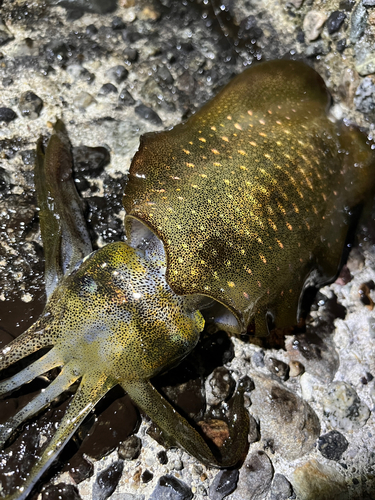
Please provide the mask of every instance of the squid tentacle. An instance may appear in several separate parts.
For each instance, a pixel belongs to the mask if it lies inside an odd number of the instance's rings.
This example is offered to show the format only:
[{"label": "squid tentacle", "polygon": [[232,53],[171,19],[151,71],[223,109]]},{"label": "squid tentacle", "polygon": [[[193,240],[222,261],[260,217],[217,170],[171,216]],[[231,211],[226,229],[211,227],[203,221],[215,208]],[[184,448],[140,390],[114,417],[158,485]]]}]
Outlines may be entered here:
[{"label": "squid tentacle", "polygon": [[53,349],[36,361],[11,377],[5,380],[0,382],[0,395],[10,392],[31,381],[35,378],[64,363],[56,349]]},{"label": "squid tentacle", "polygon": [[7,368],[11,365],[44,347],[52,347],[53,343],[54,343],[46,330],[46,325],[45,318],[42,317],[36,322],[25,332],[14,340],[11,343],[0,350],[0,370],[3,370]]},{"label": "squid tentacle", "polygon": [[4,424],[0,424],[0,448],[3,447],[6,442],[16,428],[28,418],[37,413],[67,389],[78,379],[80,375],[72,365],[70,364],[64,367],[59,375],[50,385],[27,404]]},{"label": "squid tentacle", "polygon": [[104,374],[92,372],[83,375],[82,380],[55,434],[44,450],[42,455],[30,471],[22,484],[18,487],[14,493],[4,498],[4,500],[25,500],[33,487],[45,471],[57,457],[67,442],[88,414],[98,402],[117,382],[113,379]]}]

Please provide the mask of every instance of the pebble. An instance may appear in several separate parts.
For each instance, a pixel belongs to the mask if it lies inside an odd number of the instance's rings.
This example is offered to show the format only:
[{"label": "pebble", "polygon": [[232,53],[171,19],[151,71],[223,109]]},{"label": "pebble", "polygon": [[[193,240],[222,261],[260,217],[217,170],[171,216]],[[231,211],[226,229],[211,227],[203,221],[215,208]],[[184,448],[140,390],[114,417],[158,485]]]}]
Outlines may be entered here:
[{"label": "pebble", "polygon": [[139,455],[141,451],[142,444],[141,440],[138,436],[132,435],[120,444],[118,448],[118,452],[119,458],[126,460],[132,460],[136,459]]},{"label": "pebble", "polygon": [[91,24],[87,26],[85,32],[86,30],[86,34],[90,36],[95,35],[98,33],[98,30],[94,24]]},{"label": "pebble", "polygon": [[112,79],[118,84],[122,83],[128,76],[129,72],[123,65],[117,65],[109,69],[107,73],[110,79]]},{"label": "pebble", "polygon": [[355,48],[355,68],[358,73],[362,76],[366,76],[375,73],[375,55],[373,45],[373,41],[364,37],[356,43]]},{"label": "pebble", "polygon": [[351,16],[350,29],[350,41],[354,44],[361,38],[364,33],[367,21],[368,14],[366,9],[361,2],[358,2]]},{"label": "pebble", "polygon": [[374,7],[375,5],[375,0],[362,0],[362,4],[366,7]]},{"label": "pebble", "polygon": [[89,93],[83,91],[83,92],[78,93],[74,98],[74,105],[76,108],[85,109],[91,104],[95,101],[94,97]]},{"label": "pebble", "polygon": [[141,477],[141,481],[146,484],[152,480],[154,476],[150,471],[146,469],[142,474]]},{"label": "pebble", "polygon": [[124,59],[130,62],[135,62],[137,61],[139,56],[139,52],[135,48],[127,47],[128,48],[124,49],[123,54]]},{"label": "pebble", "polygon": [[339,40],[336,45],[336,48],[338,52],[342,53],[345,49],[347,45],[347,41],[346,38],[342,38],[344,39]]},{"label": "pebble", "polygon": [[134,105],[136,101],[135,100],[132,96],[127,89],[123,88],[120,92],[119,97],[119,102],[127,106]]},{"label": "pebble", "polygon": [[265,353],[263,350],[259,350],[254,353],[252,357],[252,363],[253,363],[255,367],[262,368],[265,366],[264,357],[265,359]]},{"label": "pebble", "polygon": [[162,124],[162,121],[157,113],[149,107],[143,104],[141,104],[137,106],[136,105],[135,110],[136,114],[140,116],[142,118],[156,125]]},{"label": "pebble", "polygon": [[296,468],[293,474],[293,486],[299,498],[305,500],[309,500],[347,499],[347,488],[344,477],[332,466],[323,464],[313,459],[301,466]]},{"label": "pebble", "polygon": [[273,469],[272,464],[267,454],[262,451],[257,451],[250,454],[247,458],[244,464],[240,469],[238,481],[236,490],[228,498],[228,500],[264,500],[266,497],[270,489],[273,476]]},{"label": "pebble", "polygon": [[168,462],[168,456],[165,450],[162,450],[157,453],[158,462],[159,461],[161,465],[166,465]]},{"label": "pebble", "polygon": [[75,485],[70,484],[66,484],[61,482],[55,485],[50,483],[46,488],[42,490],[41,496],[42,500],[81,500],[81,496],[79,494],[78,490]]},{"label": "pebble", "polygon": [[342,455],[347,449],[349,444],[345,437],[339,431],[333,430],[319,437],[318,442],[318,448],[322,455],[329,460],[333,460],[337,461],[341,459]]},{"label": "pebble", "polygon": [[17,114],[10,108],[4,107],[0,107],[0,122],[4,122],[8,123],[12,121],[17,118]]},{"label": "pebble", "polygon": [[2,29],[2,24],[0,21],[0,46],[2,46],[6,44],[10,41],[13,40],[13,36],[5,29]]},{"label": "pebble", "polygon": [[126,26],[122,18],[118,16],[115,16],[112,21],[111,24],[111,28],[114,30],[121,30],[125,29]]},{"label": "pebble", "polygon": [[282,380],[287,380],[289,373],[289,368],[287,364],[282,361],[277,359],[273,357],[268,357],[270,358],[266,358],[265,365],[270,372],[278,377]]},{"label": "pebble", "polygon": [[339,367],[339,356],[335,348],[335,345],[331,339],[326,336],[319,335],[313,331],[309,331],[306,333],[297,335],[288,338],[285,344],[290,361],[298,361],[304,366],[306,371],[313,375],[323,382],[328,383],[332,381]]},{"label": "pebble", "polygon": [[285,476],[279,473],[276,473],[272,483],[270,496],[270,500],[286,500],[292,497],[293,493],[293,489],[291,484]]},{"label": "pebble", "polygon": [[121,477],[124,465],[124,463],[121,459],[112,464],[104,470],[97,474],[96,480],[93,486],[92,497],[96,500],[105,500],[110,497],[116,488]]},{"label": "pebble", "polygon": [[327,16],[322,12],[314,10],[310,10],[306,15],[303,22],[303,32],[304,30],[306,40],[313,41],[317,39],[320,35],[323,29],[324,24],[327,18]]},{"label": "pebble", "polygon": [[330,51],[330,47],[327,41],[325,40],[319,40],[315,42],[308,45],[305,50],[305,56],[308,57],[316,57],[316,56],[328,54]]},{"label": "pebble", "polygon": [[117,93],[118,91],[117,87],[111,83],[105,83],[100,89],[98,93],[99,96],[104,96],[108,95],[112,93]]},{"label": "pebble", "polygon": [[191,488],[185,483],[181,481],[175,477],[171,475],[166,475],[159,478],[157,485],[148,500],[190,500],[193,498],[193,494]]},{"label": "pebble", "polygon": [[72,64],[67,67],[67,71],[70,76],[76,81],[79,80],[86,81],[87,83],[91,83],[95,78],[94,74],[89,72],[86,68],[79,64]]},{"label": "pebble", "polygon": [[298,361],[291,361],[289,364],[289,376],[292,377],[296,377],[303,374],[305,370],[304,365]]},{"label": "pebble", "polygon": [[257,422],[253,416],[249,414],[249,430],[248,439],[250,444],[259,441],[260,437],[259,426]]},{"label": "pebble", "polygon": [[174,79],[169,70],[166,66],[158,66],[156,73],[157,79],[168,85],[172,84],[174,83]]},{"label": "pebble", "polygon": [[239,472],[236,468],[232,470],[223,470],[218,473],[211,484],[209,490],[209,496],[210,500],[221,500],[225,497],[231,493],[236,489],[237,483],[239,476]]},{"label": "pebble", "polygon": [[330,35],[337,32],[339,30],[347,16],[346,16],[345,12],[341,11],[335,11],[330,14],[330,15],[327,21],[327,28],[328,32]]},{"label": "pebble", "polygon": [[104,14],[112,12],[117,9],[117,0],[97,0],[93,1],[83,0],[70,0],[66,1],[56,0],[48,0],[48,3],[52,5],[58,5],[63,7],[68,10],[77,10],[85,12],[90,12],[100,14]]},{"label": "pebble", "polygon": [[261,421],[261,436],[263,440],[273,442],[273,449],[287,460],[293,460],[302,456],[312,449],[320,433],[320,424],[317,416],[307,402],[275,380],[271,380],[262,376],[252,376],[256,387],[251,393],[252,404],[249,411],[257,420]]},{"label": "pebble", "polygon": [[30,91],[25,91],[27,92],[22,93],[20,97],[19,104],[19,108],[21,112],[22,116],[27,117],[32,120],[38,118],[43,106],[43,102],[41,98],[37,96],[34,92]]},{"label": "pebble", "polygon": [[74,169],[76,176],[95,177],[103,173],[105,166],[110,163],[110,153],[105,147],[91,147],[82,145],[82,146],[73,147],[72,149]]},{"label": "pebble", "polygon": [[14,81],[13,78],[9,77],[5,77],[2,79],[2,83],[3,87],[8,87],[12,85]]},{"label": "pebble", "polygon": [[355,390],[352,386],[345,382],[334,382],[329,385],[326,396],[323,399],[323,406],[325,414],[332,427],[340,429],[344,431],[349,431],[357,429],[364,426],[370,415],[370,409],[363,403],[362,403]]},{"label": "pebble", "polygon": [[206,384],[206,396],[208,404],[212,406],[218,404],[223,401],[228,400],[233,393],[235,388],[235,381],[231,375],[229,370],[224,367],[217,367],[207,379]]}]

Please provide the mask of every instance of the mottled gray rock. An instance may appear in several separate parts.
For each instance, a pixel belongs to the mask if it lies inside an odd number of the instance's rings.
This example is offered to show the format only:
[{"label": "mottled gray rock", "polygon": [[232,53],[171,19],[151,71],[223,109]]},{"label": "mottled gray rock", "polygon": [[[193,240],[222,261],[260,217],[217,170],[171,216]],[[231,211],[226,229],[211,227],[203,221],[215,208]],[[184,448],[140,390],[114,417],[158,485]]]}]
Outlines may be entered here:
[{"label": "mottled gray rock", "polygon": [[318,448],[321,453],[324,457],[328,459],[337,461],[341,459],[342,455],[347,449],[349,444],[345,437],[339,431],[332,430],[326,434],[319,437],[318,444]]},{"label": "mottled gray rock", "polygon": [[84,109],[86,108],[95,101],[94,97],[89,93],[84,91],[79,93],[74,97],[74,105],[76,108],[80,108]]},{"label": "mottled gray rock", "polygon": [[221,500],[227,496],[235,490],[239,476],[239,472],[236,468],[232,470],[223,470],[218,473],[211,484],[209,490],[209,496],[210,500]]},{"label": "mottled gray rock", "polygon": [[91,73],[85,68],[82,65],[78,64],[70,64],[67,68],[68,73],[75,81],[80,80],[90,83],[95,79],[95,75]]},{"label": "mottled gray rock", "polygon": [[360,1],[358,3],[353,11],[351,16],[350,29],[350,41],[354,44],[361,38],[364,33],[366,24],[367,22],[368,14],[366,9]]},{"label": "mottled gray rock", "polygon": [[275,375],[282,380],[286,380],[288,378],[289,372],[289,368],[287,364],[282,361],[277,359],[273,357],[270,357],[265,359],[265,365],[270,372]]},{"label": "mottled gray rock", "polygon": [[47,0],[52,5],[57,5],[65,8],[69,10],[80,10],[86,12],[92,12],[96,13],[101,14],[112,12],[116,9],[117,5],[117,0]]},{"label": "mottled gray rock", "polygon": [[229,496],[227,500],[264,500],[266,497],[270,489],[273,476],[273,466],[267,454],[262,451],[257,451],[249,455],[240,470],[237,488],[234,493]]},{"label": "mottled gray rock", "polygon": [[124,465],[123,461],[120,460],[115,462],[105,469],[98,474],[92,490],[93,499],[98,500],[105,500],[111,496],[116,488],[119,481],[121,477]]},{"label": "mottled gray rock", "polygon": [[323,12],[316,10],[310,10],[306,15],[303,22],[303,32],[304,30],[306,40],[313,41],[317,39],[320,35],[323,29],[324,24],[327,18],[327,17]]},{"label": "mottled gray rock", "polygon": [[129,72],[123,65],[117,65],[109,69],[107,73],[110,79],[112,79],[118,84],[122,83],[128,76]]},{"label": "mottled gray rock", "polygon": [[277,473],[274,477],[271,488],[270,500],[286,500],[292,497],[293,493],[293,489],[291,484],[285,476],[281,474]]},{"label": "mottled gray rock", "polygon": [[299,498],[306,500],[329,500],[333,499],[344,500],[348,500],[348,491],[344,476],[339,473],[336,468],[321,463],[314,459],[295,469],[293,476],[293,486]]},{"label": "mottled gray rock", "polygon": [[35,119],[39,116],[41,111],[43,107],[43,102],[41,98],[37,96],[34,92],[30,91],[25,91],[27,92],[22,93],[20,97],[19,104],[19,108],[21,112],[22,116],[27,117],[30,119]]},{"label": "mottled gray rock", "polygon": [[323,382],[328,383],[332,381],[339,366],[339,356],[332,339],[328,337],[324,337],[313,332],[307,332],[306,334],[302,334],[287,338],[285,345],[289,357],[291,361],[298,361],[304,366],[305,371],[313,375]]},{"label": "mottled gray rock", "polygon": [[366,7],[374,7],[375,5],[375,0],[362,0],[362,4]]},{"label": "mottled gray rock", "polygon": [[17,118],[17,114],[10,108],[4,107],[0,107],[0,122],[4,122],[8,123],[12,121]]},{"label": "mottled gray rock", "polygon": [[132,460],[138,457],[140,453],[142,444],[139,437],[133,435],[120,444],[118,450],[118,454],[120,458],[127,460]]},{"label": "mottled gray rock", "polygon": [[318,40],[306,46],[305,53],[306,57],[314,57],[319,55],[323,55],[328,54],[330,50],[328,42],[325,40]]},{"label": "mottled gray rock", "polygon": [[129,106],[135,104],[136,101],[128,91],[128,90],[124,88],[120,91],[119,98],[119,102],[127,106]]},{"label": "mottled gray rock", "polygon": [[355,390],[352,386],[345,382],[333,382],[328,388],[326,396],[323,399],[323,406],[325,415],[333,428],[338,428],[344,431],[349,431],[363,427],[370,416],[370,409],[363,403],[362,403]]},{"label": "mottled gray rock", "polygon": [[361,76],[364,76],[375,73],[375,41],[370,38],[365,36],[361,40],[356,43],[355,50],[355,67],[358,72]]},{"label": "mottled gray rock", "polygon": [[367,77],[363,79],[357,88],[354,99],[354,103],[356,108],[363,113],[372,113],[375,109],[375,81],[371,77],[367,76]]},{"label": "mottled gray rock", "polygon": [[135,110],[136,114],[140,116],[142,118],[156,125],[158,125],[162,123],[162,121],[159,116],[154,110],[147,106],[143,104],[141,104],[137,106],[136,105]]},{"label": "mottled gray rock", "polygon": [[228,369],[224,367],[217,367],[208,378],[206,384],[206,396],[208,404],[212,405],[216,405],[223,401],[228,400],[233,393],[235,386],[235,382]]},{"label": "mottled gray rock", "polygon": [[185,483],[179,480],[171,475],[167,475],[160,477],[158,482],[149,499],[150,500],[190,500],[193,498],[193,494],[189,486]]},{"label": "mottled gray rock", "polygon": [[111,83],[105,83],[100,89],[98,93],[99,96],[104,96],[108,95],[112,93],[117,93],[118,91],[117,87]]},{"label": "mottled gray rock", "polygon": [[253,378],[255,385],[255,389],[251,393],[251,398],[252,404],[250,408],[251,414],[260,421],[260,431],[262,439],[273,443],[273,449],[288,460],[293,460],[303,455],[311,450],[320,432],[320,426],[318,417],[309,405],[298,396],[284,387],[281,383],[261,376],[257,376]]}]

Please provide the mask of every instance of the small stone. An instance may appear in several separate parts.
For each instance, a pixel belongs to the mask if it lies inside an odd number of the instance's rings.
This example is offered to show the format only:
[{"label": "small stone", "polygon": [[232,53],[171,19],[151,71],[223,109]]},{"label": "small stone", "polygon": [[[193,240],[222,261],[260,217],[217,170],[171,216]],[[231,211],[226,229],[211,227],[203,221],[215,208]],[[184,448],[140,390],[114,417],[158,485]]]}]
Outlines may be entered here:
[{"label": "small stone", "polygon": [[354,44],[361,38],[364,33],[367,22],[368,13],[366,9],[361,2],[358,2],[351,16],[350,31],[350,42]]},{"label": "small stone", "polygon": [[344,476],[339,473],[334,467],[322,464],[313,459],[301,466],[296,468],[293,475],[293,485],[298,497],[304,500],[330,499],[349,498]]},{"label": "small stone", "polygon": [[324,55],[329,53],[330,49],[329,45],[326,40],[319,40],[315,42],[310,44],[309,44],[305,50],[305,53],[306,57],[315,57],[320,55]]},{"label": "small stone", "polygon": [[149,107],[143,104],[141,104],[137,106],[136,105],[135,110],[136,114],[140,116],[142,118],[156,125],[162,124],[162,121],[157,113]]},{"label": "small stone", "polygon": [[327,17],[323,12],[312,10],[307,13],[304,19],[303,24],[303,28],[305,36],[308,41],[313,41],[317,39],[320,35]]},{"label": "small stone", "polygon": [[241,468],[239,473],[239,477],[236,490],[232,494],[230,498],[232,500],[265,500],[270,489],[273,476],[273,469],[271,461],[265,452],[261,451],[257,451],[250,454]]},{"label": "small stone", "polygon": [[333,430],[326,434],[319,437],[318,442],[318,448],[322,455],[329,460],[333,460],[337,461],[341,459],[342,455],[347,449],[349,444],[345,437],[339,431]]},{"label": "small stone", "polygon": [[128,91],[128,90],[124,88],[120,91],[119,98],[119,102],[127,106],[134,105],[136,101],[134,99]]},{"label": "small stone", "polygon": [[297,9],[299,9],[302,5],[304,0],[290,0],[289,3],[290,3]]},{"label": "small stone", "polygon": [[118,84],[122,83],[127,77],[129,73],[129,71],[122,65],[118,65],[113,67],[108,70],[108,76],[112,79]]},{"label": "small stone", "polygon": [[298,361],[291,361],[289,364],[289,373],[290,377],[296,377],[303,374],[305,370],[303,364]]},{"label": "small stone", "polygon": [[302,456],[312,449],[320,433],[320,425],[318,417],[308,403],[295,394],[284,387],[280,382],[258,375],[252,375],[256,388],[251,392],[251,403],[250,412],[261,424],[261,435],[263,440],[273,442],[273,449],[277,451],[287,460],[293,460]]},{"label": "small stone", "polygon": [[95,75],[91,73],[85,68],[82,65],[78,64],[72,64],[67,67],[67,71],[68,73],[75,81],[80,80],[90,83],[95,80]]},{"label": "small stone", "polygon": [[38,118],[43,107],[43,103],[42,99],[37,96],[34,92],[30,91],[25,91],[27,92],[22,93],[20,97],[19,104],[19,108],[22,115],[30,119],[34,119]]},{"label": "small stone", "polygon": [[25,150],[20,152],[21,157],[24,164],[25,165],[34,165],[37,157],[36,152],[36,150]]},{"label": "small stone", "polygon": [[175,81],[174,80],[169,70],[166,66],[159,66],[156,72],[156,74],[159,80],[160,80],[166,84],[170,85],[171,84]]},{"label": "small stone", "polygon": [[124,48],[123,55],[124,59],[130,62],[135,62],[138,60],[139,54],[137,50],[137,49],[129,47],[125,49]]},{"label": "small stone", "polygon": [[150,471],[146,469],[142,474],[141,477],[141,481],[146,484],[152,480],[154,476]]},{"label": "small stone", "polygon": [[233,393],[235,388],[235,381],[231,375],[228,369],[224,367],[217,367],[208,378],[206,384],[206,395],[208,404],[212,405],[216,405],[223,401],[228,400]]},{"label": "small stone", "polygon": [[119,445],[118,452],[119,458],[126,460],[132,460],[136,459],[139,455],[142,447],[142,443],[139,437],[133,435],[124,441]]},{"label": "small stone", "polygon": [[265,357],[265,353],[263,350],[259,350],[254,353],[251,359],[252,359],[252,363],[253,363],[255,367],[261,368],[265,366],[264,357]]},{"label": "small stone", "polygon": [[171,475],[166,475],[159,478],[157,485],[148,500],[190,500],[193,498],[193,494],[190,488],[187,484],[183,482]]},{"label": "small stone", "polygon": [[111,28],[114,30],[121,30],[125,29],[126,26],[122,18],[118,16],[115,16],[112,21],[111,24]]},{"label": "small stone", "polygon": [[91,147],[82,145],[72,148],[74,171],[78,176],[93,177],[99,176],[104,170],[105,166],[110,163],[110,153],[105,147]]},{"label": "small stone", "polygon": [[168,462],[168,458],[167,454],[165,450],[163,450],[157,453],[157,457],[161,465],[166,465]]},{"label": "small stone", "polygon": [[95,101],[94,97],[90,94],[86,92],[81,92],[75,96],[73,102],[75,107],[84,109],[86,108]]},{"label": "small stone", "polygon": [[292,497],[293,493],[293,489],[291,484],[286,477],[282,474],[276,473],[272,482],[270,500],[286,500]]},{"label": "small stone", "polygon": [[374,7],[375,5],[375,0],[362,0],[362,4],[366,7]]},{"label": "small stone", "polygon": [[370,113],[375,110],[375,82],[373,78],[368,76],[362,80],[355,93],[354,102],[355,106],[357,110],[363,113]]},{"label": "small stone", "polygon": [[256,442],[260,440],[260,436],[259,427],[256,421],[252,415],[249,415],[249,431],[248,436],[249,442],[250,444]]},{"label": "small stone", "polygon": [[323,399],[323,405],[324,413],[331,425],[344,431],[351,431],[363,427],[370,416],[370,410],[359,398],[354,388],[346,382],[333,382],[328,388],[327,394]]},{"label": "small stone", "polygon": [[123,460],[118,460],[112,464],[104,470],[98,473],[96,480],[93,486],[92,495],[95,500],[105,500],[110,497],[116,488],[121,477],[124,465]]},{"label": "small stone", "polygon": [[12,121],[17,118],[17,114],[10,108],[4,107],[0,107],[0,122],[4,122],[8,123]]},{"label": "small stone", "polygon": [[117,87],[111,83],[105,83],[100,89],[98,93],[99,96],[105,96],[110,94],[111,93],[117,93],[118,91]]},{"label": "small stone", "polygon": [[5,77],[2,79],[2,83],[3,87],[8,87],[12,85],[13,83],[13,79],[10,77]]},{"label": "small stone", "polygon": [[1,28],[1,22],[0,25],[0,46],[2,46],[6,44],[14,38],[9,31],[6,30]]},{"label": "small stone", "polygon": [[210,500],[221,500],[228,495],[233,492],[236,488],[239,475],[239,471],[236,469],[231,470],[223,470],[218,473],[215,477],[210,486],[209,491],[209,496]]},{"label": "small stone", "polygon": [[42,490],[42,497],[41,495],[42,500],[58,499],[65,500],[81,500],[81,496],[79,494],[78,489],[74,485],[61,482],[55,485],[50,483],[47,487]]},{"label": "small stone", "polygon": [[373,46],[372,42],[367,40],[366,37],[364,37],[356,43],[355,48],[355,68],[358,73],[362,76],[366,76],[375,73],[375,58]]},{"label": "small stone", "polygon": [[346,48],[347,44],[346,38],[343,38],[337,42],[336,47],[337,51],[340,53],[344,52],[345,48]]},{"label": "small stone", "polygon": [[330,15],[327,21],[327,28],[328,32],[330,35],[338,31],[342,25],[347,16],[344,12],[340,11],[335,11],[330,14]]},{"label": "small stone", "polygon": [[268,357],[270,358],[266,358],[266,360],[265,364],[268,370],[282,380],[287,380],[289,372],[289,368],[287,364],[282,361],[277,359],[273,357]]},{"label": "small stone", "polygon": [[94,24],[91,24],[86,27],[86,34],[90,36],[94,35],[98,33],[98,30]]}]

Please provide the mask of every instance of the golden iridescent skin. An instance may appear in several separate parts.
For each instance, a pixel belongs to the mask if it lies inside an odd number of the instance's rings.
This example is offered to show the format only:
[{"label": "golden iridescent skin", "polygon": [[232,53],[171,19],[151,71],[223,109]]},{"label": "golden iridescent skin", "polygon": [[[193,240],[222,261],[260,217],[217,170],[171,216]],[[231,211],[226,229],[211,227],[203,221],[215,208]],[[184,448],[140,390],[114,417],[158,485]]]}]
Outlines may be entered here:
[{"label": "golden iridescent skin", "polygon": [[38,479],[99,399],[114,385],[119,384],[128,392],[133,401],[155,421],[172,444],[179,445],[204,463],[215,466],[236,465],[247,447],[248,415],[244,408],[241,387],[234,396],[231,438],[221,450],[212,450],[197,431],[169,405],[150,383],[151,378],[179,362],[194,348],[205,323],[200,310],[212,321],[232,331],[244,331],[253,320],[256,324],[256,335],[267,332],[266,315],[271,313],[277,326],[292,325],[297,319],[299,297],[307,278],[316,283],[326,281],[336,275],[347,230],[347,210],[363,201],[373,187],[374,154],[363,136],[355,129],[334,123],[327,118],[329,96],[322,80],[311,68],[297,62],[278,61],[257,65],[237,77],[215,98],[185,123],[169,131],[145,136],[132,164],[124,201],[127,214],[125,221],[130,244],[113,243],[93,253],[72,179],[70,147],[64,126],[59,120],[45,153],[39,143],[36,184],[46,264],[47,305],[41,317],[30,329],[0,352],[0,370],[44,347],[52,347],[49,352],[21,372],[0,383],[0,393],[9,392],[54,367],[61,367],[61,372],[45,391],[28,404],[5,425],[0,426],[0,445],[4,446],[16,427],[80,379],[79,387],[54,437],[19,490],[6,499],[24,499]]}]

